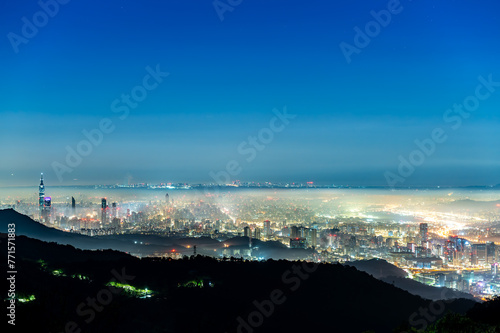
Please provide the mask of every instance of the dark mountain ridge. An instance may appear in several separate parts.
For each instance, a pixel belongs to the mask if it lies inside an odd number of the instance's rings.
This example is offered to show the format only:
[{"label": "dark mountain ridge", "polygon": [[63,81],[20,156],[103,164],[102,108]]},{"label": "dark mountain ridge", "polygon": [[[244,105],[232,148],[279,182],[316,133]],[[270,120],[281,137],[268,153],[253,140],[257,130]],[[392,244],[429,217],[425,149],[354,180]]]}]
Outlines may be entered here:
[{"label": "dark mountain ridge", "polygon": [[[18,303],[17,311],[18,329],[48,332],[64,332],[68,323],[85,332],[271,332],[283,331],[296,332],[327,329],[339,332],[390,332],[398,326],[405,327],[412,316],[420,317],[419,309],[429,309],[430,302],[379,280],[352,267],[336,264],[318,264],[270,260],[263,262],[247,262],[240,260],[223,261],[201,256],[180,260],[153,258],[141,259],[114,251],[86,251],[63,245],[48,243],[18,235],[16,239],[17,291],[20,295],[34,295],[35,299],[27,303]],[[126,277],[125,282],[139,290],[151,290],[154,296],[146,299],[137,298],[126,292],[114,293],[109,303],[103,296],[109,288],[106,284],[119,276]],[[446,304],[446,311],[464,313],[476,303],[466,300],[456,300]],[[90,315],[81,315],[83,309],[90,311],[85,304],[90,299],[99,299],[103,302],[90,321]],[[0,268],[7,270],[6,263],[2,262]],[[2,246],[7,235],[2,235]]]}]

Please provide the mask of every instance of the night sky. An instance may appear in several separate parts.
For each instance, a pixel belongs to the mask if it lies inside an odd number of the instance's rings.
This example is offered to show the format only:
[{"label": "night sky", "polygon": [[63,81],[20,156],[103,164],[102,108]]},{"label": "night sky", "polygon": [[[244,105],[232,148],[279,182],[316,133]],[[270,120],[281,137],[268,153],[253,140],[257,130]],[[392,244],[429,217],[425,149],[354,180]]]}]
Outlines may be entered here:
[{"label": "night sky", "polygon": [[[500,183],[500,82],[500,13],[500,4],[497,0],[473,1],[360,1],[220,0],[218,14],[212,0],[72,1],[60,5],[54,15],[36,14],[42,10],[38,1],[1,1],[0,84],[0,186],[37,184],[40,172],[45,174],[46,184],[56,185],[137,182],[215,182],[211,174],[220,172],[231,160],[231,181],[313,181],[321,184],[388,185],[387,173],[400,177],[396,185],[490,185]],[[441,140],[410,173],[399,172],[400,156],[407,160],[417,147],[415,140],[431,139],[435,129],[442,130]],[[366,24],[375,20],[370,11],[379,12],[391,7],[390,20],[368,25],[370,35],[356,40],[355,26],[365,33]],[[447,112],[453,105],[476,101],[478,88],[482,98],[466,116]],[[88,148],[83,131],[91,131],[101,126],[107,130]],[[67,163],[68,148],[76,151],[79,143],[86,155]],[[258,137],[259,132],[266,143],[250,149],[249,136]],[[124,102],[121,98],[134,92],[141,100]],[[285,110],[291,116],[284,122],[274,118]],[[24,26],[35,21],[40,25],[35,32]],[[341,46],[348,44],[353,53],[346,57]],[[494,83],[476,88],[488,79]]]}]

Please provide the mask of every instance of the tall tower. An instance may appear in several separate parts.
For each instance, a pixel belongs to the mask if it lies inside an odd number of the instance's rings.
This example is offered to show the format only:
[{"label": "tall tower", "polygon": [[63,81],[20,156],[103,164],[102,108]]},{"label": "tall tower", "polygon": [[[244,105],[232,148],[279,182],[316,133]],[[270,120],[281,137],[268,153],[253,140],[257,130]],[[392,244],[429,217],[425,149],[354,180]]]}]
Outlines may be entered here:
[{"label": "tall tower", "polygon": [[426,223],[420,223],[420,237],[423,242],[426,242],[428,239],[428,224]]},{"label": "tall tower", "polygon": [[106,198],[102,198],[101,201],[101,222],[103,225],[107,223],[107,202]]},{"label": "tall tower", "polygon": [[271,234],[270,222],[269,220],[265,220],[263,224],[263,227],[265,236],[269,237]]},{"label": "tall tower", "polygon": [[44,201],[45,189],[43,179],[43,173],[41,173],[40,183],[39,188],[39,208],[41,213],[44,207]]},{"label": "tall tower", "polygon": [[74,211],[76,207],[76,202],[74,197],[72,197],[72,210]]},{"label": "tall tower", "polygon": [[259,228],[257,227],[255,227],[254,234],[254,238],[260,240],[261,236],[261,233]]},{"label": "tall tower", "polygon": [[246,226],[245,228],[244,226],[244,236],[247,237],[251,237],[251,231],[250,227]]}]

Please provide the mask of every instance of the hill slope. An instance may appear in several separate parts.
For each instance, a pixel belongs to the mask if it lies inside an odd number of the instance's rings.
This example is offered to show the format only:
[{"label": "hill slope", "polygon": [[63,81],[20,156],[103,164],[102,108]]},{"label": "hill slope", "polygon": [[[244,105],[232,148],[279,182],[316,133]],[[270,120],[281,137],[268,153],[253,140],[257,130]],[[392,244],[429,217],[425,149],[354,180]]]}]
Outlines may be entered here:
[{"label": "hill slope", "polygon": [[182,245],[170,244],[165,245],[159,244],[153,244],[147,245],[134,242],[132,237],[92,237],[75,233],[65,232],[54,228],[48,227],[12,209],[0,210],[0,232],[6,233],[8,224],[15,223],[16,227],[16,235],[22,235],[49,242],[55,242],[62,244],[70,245],[82,249],[96,250],[97,249],[111,249],[146,256],[161,251],[169,251],[173,249],[180,250],[185,249]]},{"label": "hill slope", "polygon": [[421,283],[407,278],[407,273],[403,270],[394,265],[391,264],[384,260],[378,259],[373,259],[369,260],[357,261],[347,263],[344,265],[352,266],[371,275],[376,278],[409,292],[427,299],[434,300],[460,298],[469,299],[475,301],[475,299],[472,295],[447,288],[442,288],[430,286]]},{"label": "hill slope", "polygon": [[[16,283],[18,294],[35,296],[35,300],[27,303],[18,303],[18,328],[46,332],[63,332],[68,322],[84,332],[274,332],[282,331],[297,332],[320,330],[333,330],[337,332],[363,332],[369,330],[377,332],[391,332],[394,328],[407,322],[412,315],[430,307],[429,302],[348,266],[327,264],[315,265],[300,262],[278,261],[256,262],[222,261],[200,256],[187,260],[140,259],[111,251],[83,251],[53,243],[47,243],[20,236],[16,240],[18,273]],[[114,278],[120,278],[135,288],[153,290],[153,297],[145,299],[135,298],[129,293],[110,293],[106,283]],[[446,310],[464,312],[475,303],[464,300],[446,304]],[[93,311],[86,303],[94,299],[101,300]],[[2,261],[0,268],[6,270],[6,263]]]}]

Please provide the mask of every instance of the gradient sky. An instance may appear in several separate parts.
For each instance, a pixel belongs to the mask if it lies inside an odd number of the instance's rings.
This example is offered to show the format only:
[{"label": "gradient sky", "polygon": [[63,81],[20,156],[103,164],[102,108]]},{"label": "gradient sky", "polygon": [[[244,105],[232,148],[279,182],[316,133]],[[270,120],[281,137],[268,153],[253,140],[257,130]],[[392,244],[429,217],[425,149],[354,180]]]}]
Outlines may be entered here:
[{"label": "gradient sky", "polygon": [[[369,13],[387,8],[388,1],[341,0],[337,1],[244,0],[220,20],[211,0],[148,0],[70,1],[15,52],[7,34],[22,35],[23,16],[31,22],[41,6],[36,1],[19,0],[0,3],[1,40],[0,50],[0,186],[36,184],[40,172],[44,172],[47,184],[56,185],[137,182],[211,182],[210,172],[224,170],[228,161],[237,160],[243,169],[230,180],[255,181],[311,181],[327,184],[386,185],[385,171],[398,173],[399,156],[408,157],[416,147],[413,140],[429,138],[434,128],[442,127],[449,137],[400,185],[487,185],[500,183],[500,86],[479,107],[456,131],[442,119],[445,111],[474,93],[480,75],[500,82],[500,3],[494,0],[460,1],[402,0],[400,13],[391,15],[391,22],[347,63],[339,46],[341,42],[353,44],[356,25],[362,29],[374,18]],[[64,173],[60,182],[52,166],[53,162],[65,163],[66,146],[74,148],[85,138],[81,131],[97,128],[102,118],[110,118],[116,127],[70,172]],[[142,83],[147,66],[157,66],[169,74],[123,121],[111,108],[111,103]],[[268,126],[274,110],[285,108],[296,117],[249,163],[238,151],[238,145]]]}]

